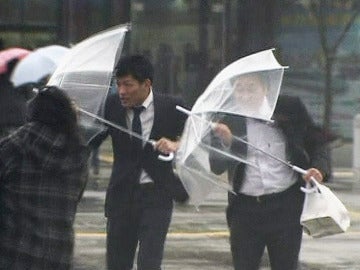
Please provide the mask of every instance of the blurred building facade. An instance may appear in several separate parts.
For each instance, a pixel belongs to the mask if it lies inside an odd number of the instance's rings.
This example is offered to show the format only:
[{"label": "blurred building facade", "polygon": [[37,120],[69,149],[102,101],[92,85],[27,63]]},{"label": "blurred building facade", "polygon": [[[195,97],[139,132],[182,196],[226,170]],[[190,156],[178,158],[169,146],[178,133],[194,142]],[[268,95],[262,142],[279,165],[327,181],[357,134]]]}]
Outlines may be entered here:
[{"label": "blurred building facade", "polygon": [[[301,96],[317,122],[322,123],[324,118],[325,104],[329,102],[325,97],[325,91],[331,91],[332,99],[331,128],[347,139],[352,139],[352,119],[360,110],[360,20],[357,13],[359,8],[356,0],[344,0],[324,1],[323,5],[315,6],[321,1],[269,0],[0,0],[0,36],[3,47],[20,46],[30,48],[35,48],[54,43],[69,46],[78,42],[94,33],[119,24],[131,22],[132,26],[124,53],[139,53],[147,55],[155,65],[156,71],[153,88],[162,92],[183,95],[190,106],[215,76],[226,65],[242,56],[264,49],[274,48],[280,62],[290,67],[285,74],[282,92]],[[315,11],[321,11],[317,20]]]}]

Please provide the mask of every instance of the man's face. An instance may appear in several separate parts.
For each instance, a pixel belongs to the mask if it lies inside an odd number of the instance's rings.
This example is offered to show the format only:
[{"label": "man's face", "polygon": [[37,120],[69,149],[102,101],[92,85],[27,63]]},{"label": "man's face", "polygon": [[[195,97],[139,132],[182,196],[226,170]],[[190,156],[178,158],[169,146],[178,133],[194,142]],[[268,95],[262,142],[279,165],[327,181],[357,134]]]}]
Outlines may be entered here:
[{"label": "man's face", "polygon": [[235,91],[234,91],[236,99],[241,103],[239,104],[245,105],[251,107],[255,109],[259,108],[262,104],[264,100],[266,93],[266,89],[263,83],[260,78],[256,75],[241,75],[234,83],[234,87]]},{"label": "man's face", "polygon": [[117,90],[122,104],[125,108],[129,108],[141,105],[150,93],[151,82],[148,78],[144,82],[140,82],[131,75],[127,75],[122,77],[117,78]]}]

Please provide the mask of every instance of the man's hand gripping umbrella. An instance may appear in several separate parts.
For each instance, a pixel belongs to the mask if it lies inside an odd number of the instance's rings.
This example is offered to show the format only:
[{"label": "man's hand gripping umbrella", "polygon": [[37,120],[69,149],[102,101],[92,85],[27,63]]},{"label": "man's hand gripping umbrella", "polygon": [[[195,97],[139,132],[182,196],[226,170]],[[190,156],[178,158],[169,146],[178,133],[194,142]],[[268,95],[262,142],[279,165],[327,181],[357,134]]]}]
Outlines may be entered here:
[{"label": "man's hand gripping umbrella", "polygon": [[[148,143],[152,145],[154,149],[158,149],[159,147],[159,143],[161,143],[161,139],[158,141],[153,140],[149,139],[149,140],[146,139],[142,136],[137,133],[130,130],[114,123],[103,118],[98,116],[99,115],[94,114],[80,108],[77,108],[78,111],[91,117],[98,120],[103,123],[107,125],[115,128],[130,135],[130,136],[140,140],[146,143]],[[173,151],[168,153],[168,155],[160,155],[159,154],[158,159],[164,161],[172,161],[174,157],[174,153],[175,149]]]}]

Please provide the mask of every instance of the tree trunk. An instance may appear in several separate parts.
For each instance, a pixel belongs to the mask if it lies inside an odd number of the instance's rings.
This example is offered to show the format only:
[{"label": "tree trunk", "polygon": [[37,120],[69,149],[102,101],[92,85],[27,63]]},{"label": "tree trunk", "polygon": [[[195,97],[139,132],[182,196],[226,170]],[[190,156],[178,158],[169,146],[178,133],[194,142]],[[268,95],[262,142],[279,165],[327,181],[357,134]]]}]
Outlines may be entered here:
[{"label": "tree trunk", "polygon": [[278,27],[280,25],[279,21],[281,17],[280,14],[281,9],[280,8],[279,1],[275,0],[274,1],[262,0],[238,0],[237,4],[237,28],[235,48],[235,54],[232,54],[237,58],[243,56],[262,50],[272,48],[276,48],[276,39],[275,35]]},{"label": "tree trunk", "polygon": [[324,98],[325,106],[323,118],[323,125],[326,130],[330,130],[331,121],[332,115],[333,99],[332,78],[332,74],[333,60],[328,58],[325,64],[325,81]]},{"label": "tree trunk", "polygon": [[194,93],[197,97],[201,93],[202,93],[209,82],[208,73],[208,65],[209,51],[208,46],[209,42],[209,32],[208,28],[210,12],[210,0],[202,0],[199,4],[199,61],[199,79],[197,89],[196,87],[198,93]]}]

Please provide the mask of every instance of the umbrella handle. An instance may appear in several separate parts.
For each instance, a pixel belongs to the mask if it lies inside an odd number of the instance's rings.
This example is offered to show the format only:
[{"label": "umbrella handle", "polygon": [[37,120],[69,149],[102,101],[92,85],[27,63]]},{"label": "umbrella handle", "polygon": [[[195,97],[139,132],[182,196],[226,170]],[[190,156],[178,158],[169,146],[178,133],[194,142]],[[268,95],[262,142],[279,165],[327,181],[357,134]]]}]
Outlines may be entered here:
[{"label": "umbrella handle", "polygon": [[[158,158],[159,160],[168,162],[173,160],[174,156],[174,154],[175,153],[171,152],[167,155],[161,155],[163,154],[158,155]],[[149,140],[149,143],[154,147],[156,143],[157,142],[153,140]]]},{"label": "umbrella handle", "polygon": [[167,155],[158,155],[158,159],[162,161],[168,161],[166,162],[172,161],[174,157],[174,153],[172,152]]},{"label": "umbrella handle", "polygon": [[310,182],[306,184],[306,187],[300,187],[301,191],[305,193],[321,193],[320,189],[319,188],[319,183],[312,177]]},{"label": "umbrella handle", "polygon": [[[311,193],[318,192],[318,188],[316,184],[317,182],[314,177],[311,177],[311,181],[315,184],[311,187],[309,187],[303,188],[305,187],[300,187],[301,190],[305,193]],[[295,171],[301,174],[305,175],[307,172],[307,171],[297,166],[293,165],[292,168]]]}]

